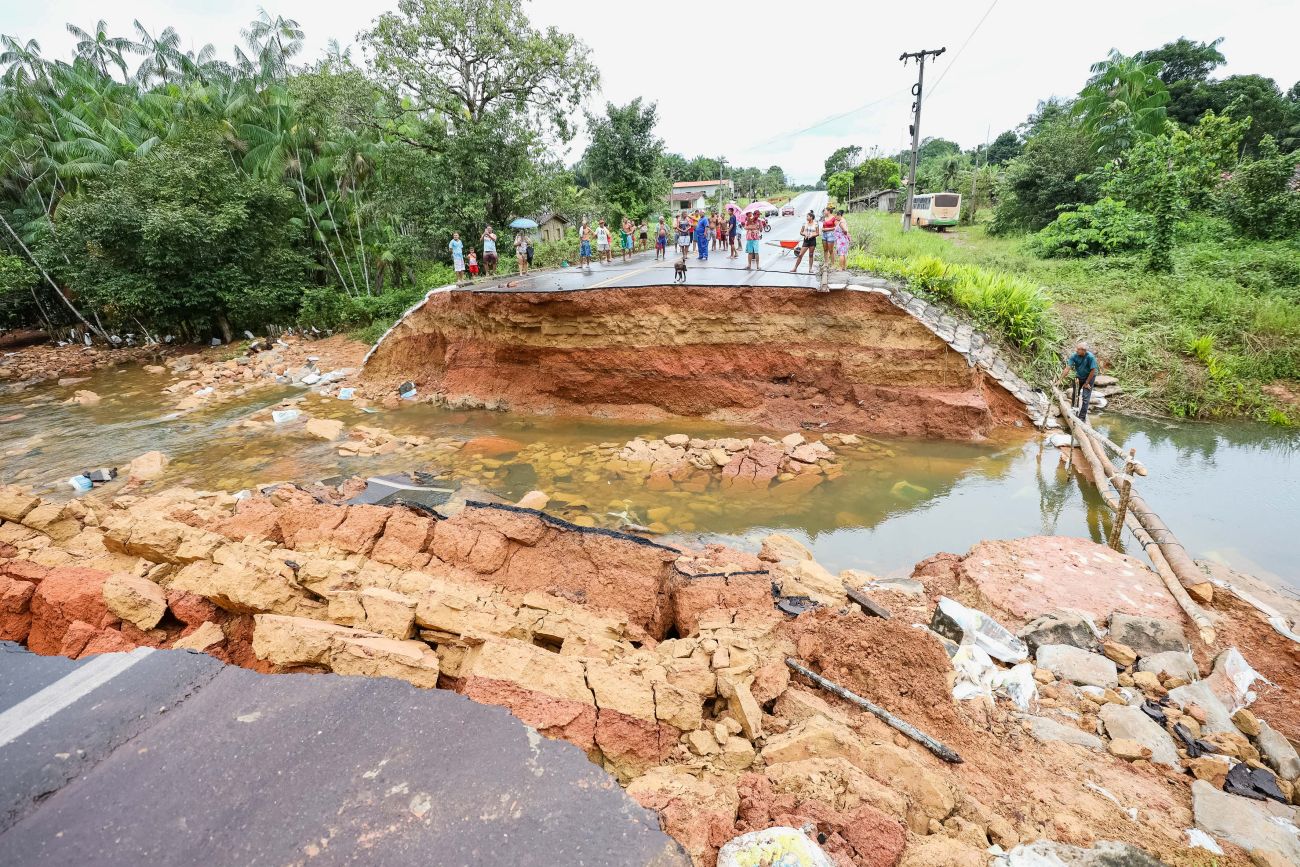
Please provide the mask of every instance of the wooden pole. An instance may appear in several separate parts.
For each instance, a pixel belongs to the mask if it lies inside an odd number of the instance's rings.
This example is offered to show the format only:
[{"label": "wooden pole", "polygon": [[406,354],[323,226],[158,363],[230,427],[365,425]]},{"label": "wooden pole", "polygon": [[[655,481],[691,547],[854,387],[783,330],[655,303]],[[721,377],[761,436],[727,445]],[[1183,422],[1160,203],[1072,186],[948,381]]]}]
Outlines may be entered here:
[{"label": "wooden pole", "polygon": [[1135,449],[1130,449],[1129,456],[1125,464],[1123,477],[1121,485],[1119,502],[1109,541],[1109,546],[1118,551],[1123,527],[1126,521],[1130,500],[1132,481],[1132,474],[1134,463]]},{"label": "wooden pole", "polygon": [[[1190,596],[1166,558],[1161,548],[1130,510],[1125,516],[1124,522],[1147,554],[1160,578],[1181,609],[1197,628],[1202,641],[1208,646],[1213,645],[1216,636],[1211,619]],[[1080,450],[1091,469],[1095,480],[1106,475],[1096,446],[1090,437],[1083,436],[1079,438]],[[1105,486],[1098,482],[1097,487],[1107,505],[1117,512],[1119,504]]]},{"label": "wooden pole", "polygon": [[[1212,586],[1168,527],[1140,496],[1130,490],[1127,513],[1134,516],[1155,544],[1184,588],[1201,602],[1210,602],[1213,596]],[[1101,446],[1093,438],[1089,427],[1071,414],[1063,396],[1058,390],[1053,389],[1064,418],[1078,436],[1080,443],[1095,447],[1101,455]],[[1120,475],[1109,461],[1098,458],[1093,468],[1095,474],[1100,470],[1101,476],[1095,480],[1099,489],[1103,488],[1100,478],[1105,478],[1117,491],[1121,491]],[[1084,449],[1085,457],[1093,453],[1088,449]],[[1118,503],[1113,503],[1111,508],[1118,508]]]}]

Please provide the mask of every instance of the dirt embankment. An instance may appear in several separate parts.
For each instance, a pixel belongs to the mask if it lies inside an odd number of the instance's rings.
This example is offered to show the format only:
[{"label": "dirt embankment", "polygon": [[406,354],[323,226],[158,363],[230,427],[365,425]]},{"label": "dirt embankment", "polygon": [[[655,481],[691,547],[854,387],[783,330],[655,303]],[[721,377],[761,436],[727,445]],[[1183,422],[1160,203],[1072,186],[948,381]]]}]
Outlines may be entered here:
[{"label": "dirt embankment", "polygon": [[[1084,540],[1038,539],[984,543],[965,557],[941,554],[917,567],[920,594],[871,590],[895,615],[888,621],[868,618],[847,600],[843,583],[865,581],[863,573],[829,574],[793,539],[770,536],[757,556],[722,546],[682,551],[623,534],[584,529],[532,510],[480,503],[446,520],[406,509],[341,503],[359,487],[281,487],[248,499],[182,489],[65,503],[45,502],[14,486],[0,488],[0,637],[24,642],[36,652],[77,656],[141,646],[196,648],[261,671],[316,671],[397,677],[504,707],[545,735],[570,741],[615,775],[705,867],[728,838],[775,824],[812,827],[839,865],[984,865],[987,847],[1051,839],[1084,846],[1106,838],[1134,843],[1179,866],[1209,863],[1186,845],[1184,829],[1193,826],[1190,783],[1218,766],[1180,756],[1171,767],[1137,755],[1110,755],[1098,733],[1117,692],[1080,689],[1064,674],[1037,668],[1039,695],[1028,718],[1007,701],[952,701],[953,668],[941,643],[924,629],[939,594],[987,605],[1015,629],[1040,605],[1063,606],[1062,587],[1030,577],[1080,569],[1089,572],[1090,592],[1076,600],[1101,622],[1112,604],[1131,614],[1153,614],[1159,580],[1137,563]],[[950,766],[868,714],[790,675],[784,659],[793,656],[959,750],[966,762]],[[1223,603],[1253,665],[1289,691],[1294,658],[1259,630],[1252,613]],[[1130,659],[1119,671],[1139,702],[1176,688],[1170,675],[1140,677]],[[773,587],[784,596],[805,596],[821,606],[792,619],[774,607]],[[1003,597],[1007,581],[1041,586],[1038,596]],[[1056,736],[1037,740],[1031,719],[1054,718]],[[1246,855],[1227,841],[1222,864],[1245,865]],[[1272,687],[1261,690],[1260,708],[1281,709]],[[1214,735],[1246,756],[1251,742]],[[1211,649],[1197,648],[1196,665],[1209,672]],[[1166,712],[1201,731],[1195,715]],[[1289,735],[1289,720],[1271,720]]]},{"label": "dirt embankment", "polygon": [[388,395],[399,382],[415,381],[421,395],[459,406],[501,406],[528,412],[634,418],[699,417],[784,430],[813,426],[849,431],[970,439],[1025,417],[1023,407],[1010,395],[884,296],[867,292],[810,293],[805,290],[734,287],[649,287],[573,293],[437,293],[396,327],[365,366],[362,378],[377,395]]}]

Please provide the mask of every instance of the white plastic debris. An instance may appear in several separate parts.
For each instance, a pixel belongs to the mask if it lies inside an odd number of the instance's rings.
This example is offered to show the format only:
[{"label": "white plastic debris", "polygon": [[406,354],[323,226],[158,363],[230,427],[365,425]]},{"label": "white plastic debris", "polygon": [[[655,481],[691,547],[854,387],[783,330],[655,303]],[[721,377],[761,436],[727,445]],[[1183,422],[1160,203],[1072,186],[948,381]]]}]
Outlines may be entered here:
[{"label": "white plastic debris", "polygon": [[321,376],[318,374],[313,372],[303,376],[301,382],[305,385],[311,386],[321,382]]},{"label": "white plastic debris", "polygon": [[953,688],[953,699],[958,700],[966,700],[983,696],[992,697],[992,679],[996,669],[988,654],[976,645],[965,644],[959,646],[951,660],[956,676]]},{"label": "white plastic debris", "polygon": [[240,501],[251,498],[252,492],[248,489],[242,489],[234,494],[233,496],[235,500]]},{"label": "white plastic debris", "polygon": [[[965,606],[947,597],[940,597],[931,624],[934,630],[964,644],[972,644],[984,650],[989,656],[1007,663],[1016,664],[1026,661],[1028,657],[1028,649],[1024,642],[983,612]],[[960,631],[960,637],[953,635],[954,631]]]},{"label": "white plastic debris", "polygon": [[203,388],[199,389],[194,392],[194,396],[199,397],[205,397],[212,394],[215,390],[211,385]]},{"label": "white plastic debris", "polygon": [[1212,674],[1206,680],[1210,688],[1224,703],[1232,713],[1253,703],[1257,694],[1252,688],[1256,680],[1268,681],[1246,661],[1238,649],[1234,646],[1223,652],[1215,661]]},{"label": "white plastic debris", "polygon": [[272,419],[275,424],[282,424],[291,422],[299,418],[301,414],[300,410],[293,408],[272,411]]},{"label": "white plastic debris", "polygon": [[834,863],[817,844],[802,832],[794,828],[778,826],[759,831],[747,833],[731,840],[722,847],[718,854],[717,867],[834,867]]},{"label": "white plastic debris", "polygon": [[338,400],[352,400],[354,395],[354,388],[350,387],[344,387],[339,389],[337,396]]},{"label": "white plastic debris", "polygon": [[78,493],[84,493],[90,491],[93,485],[91,479],[83,475],[77,475],[69,479],[68,482],[73,489]]},{"label": "white plastic debris", "polygon": [[1007,697],[1022,711],[1028,711],[1031,701],[1036,697],[1037,685],[1033,677],[1034,665],[1026,661],[1008,670],[996,670],[991,681],[993,689],[998,693]]},{"label": "white plastic debris", "polygon": [[1184,829],[1188,839],[1188,846],[1205,849],[1216,855],[1223,855],[1224,853],[1222,849],[1212,837],[1200,829],[1194,828]]}]

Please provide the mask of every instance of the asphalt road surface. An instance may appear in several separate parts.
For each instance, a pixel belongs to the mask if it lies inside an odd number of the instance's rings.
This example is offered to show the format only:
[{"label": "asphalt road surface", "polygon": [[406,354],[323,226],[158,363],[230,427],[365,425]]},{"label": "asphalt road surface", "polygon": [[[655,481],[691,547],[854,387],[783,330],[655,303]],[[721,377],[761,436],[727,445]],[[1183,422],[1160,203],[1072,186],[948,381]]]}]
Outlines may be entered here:
[{"label": "asphalt road surface", "polygon": [[640,807],[576,746],[543,738],[501,708],[480,705],[449,691],[419,689],[397,680],[324,674],[260,675],[195,652],[141,650],[80,660],[36,656],[9,642],[0,642],[0,865],[7,867],[54,865],[290,865],[563,865],[685,867],[691,862],[676,843],[660,831],[655,814]]},{"label": "asphalt road surface", "polygon": [[[816,288],[819,280],[818,273],[806,274],[807,260],[799,275],[790,274],[795,259],[789,252],[773,245],[776,240],[797,240],[807,211],[812,209],[819,218],[828,200],[828,194],[822,190],[801,193],[789,204],[795,208],[795,216],[771,218],[772,228],[764,237],[761,247],[759,271],[746,270],[746,258],[742,249],[737,259],[730,259],[727,251],[711,250],[709,261],[700,261],[694,252],[687,258],[687,284],[699,286],[751,286]],[[568,291],[662,285],[673,283],[675,255],[670,240],[669,259],[656,261],[653,249],[633,256],[630,262],[624,263],[615,249],[612,264],[593,263],[587,268],[573,267],[543,272],[521,278],[512,273],[513,261],[502,260],[503,273],[492,280],[481,280],[471,288],[475,291]],[[821,261],[818,251],[817,270]]]}]

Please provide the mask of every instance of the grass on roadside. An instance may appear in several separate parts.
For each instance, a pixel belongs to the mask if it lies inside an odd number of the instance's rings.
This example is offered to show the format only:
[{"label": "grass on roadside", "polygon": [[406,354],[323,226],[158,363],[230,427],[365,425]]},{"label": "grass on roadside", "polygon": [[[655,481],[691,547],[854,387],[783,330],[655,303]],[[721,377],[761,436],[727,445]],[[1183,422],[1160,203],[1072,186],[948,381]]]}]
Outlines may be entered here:
[{"label": "grass on roadside", "polygon": [[[856,246],[849,265],[900,278],[953,303],[1043,363],[1075,339],[1084,338],[1095,346],[1106,372],[1120,377],[1128,397],[1152,410],[1189,418],[1246,416],[1281,424],[1300,423],[1286,407],[1277,406],[1262,389],[1271,382],[1300,380],[1300,247],[1294,242],[1250,243],[1236,240],[1212,226],[1201,227],[1175,249],[1173,274],[1151,274],[1140,255],[1041,260],[1031,252],[1027,238],[990,237],[981,225],[941,233],[925,231],[902,232],[896,214],[862,213],[848,215]],[[926,280],[941,280],[938,288],[926,288]]]}]

